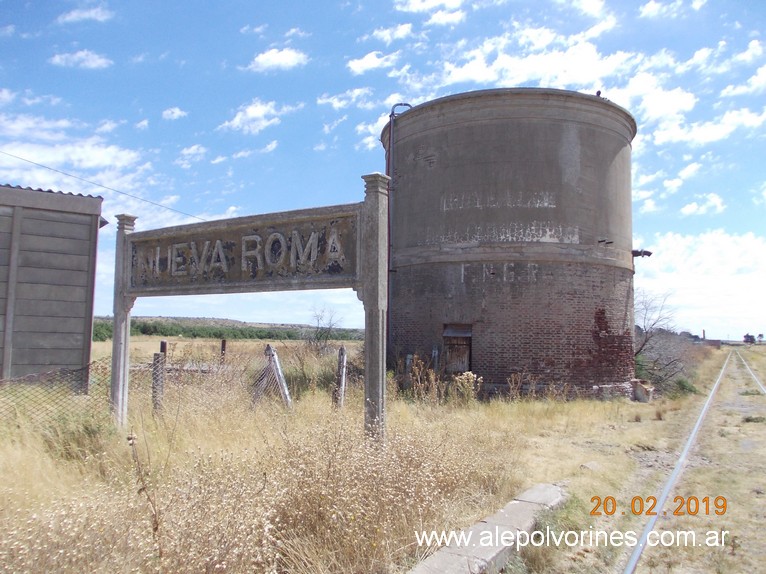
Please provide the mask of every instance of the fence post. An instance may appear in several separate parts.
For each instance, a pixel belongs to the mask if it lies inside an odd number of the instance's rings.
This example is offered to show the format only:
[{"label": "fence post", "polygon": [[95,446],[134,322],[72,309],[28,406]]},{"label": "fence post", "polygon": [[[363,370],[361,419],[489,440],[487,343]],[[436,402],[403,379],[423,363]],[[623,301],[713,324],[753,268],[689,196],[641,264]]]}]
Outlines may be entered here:
[{"label": "fence post", "polygon": [[435,372],[439,372],[439,351],[438,346],[434,344],[432,348],[432,352],[431,357],[432,368]]},{"label": "fence post", "polygon": [[220,361],[222,365],[225,361],[226,350],[227,344],[227,340],[225,339],[221,339]]},{"label": "fence post", "polygon": [[161,412],[164,394],[165,372],[165,355],[162,353],[156,353],[153,355],[152,372],[152,401],[154,412]]},{"label": "fence post", "polygon": [[161,353],[166,356],[167,356],[167,341],[165,340],[161,340],[160,343],[160,353]]},{"label": "fence post", "polygon": [[338,353],[338,365],[335,384],[332,396],[334,406],[339,408],[343,407],[346,387],[346,376],[347,354],[345,346],[341,346]]},{"label": "fence post", "polygon": [[288,388],[279,361],[276,350],[270,345],[266,346],[265,354],[275,376],[283,401],[288,408],[292,408],[292,403]]}]

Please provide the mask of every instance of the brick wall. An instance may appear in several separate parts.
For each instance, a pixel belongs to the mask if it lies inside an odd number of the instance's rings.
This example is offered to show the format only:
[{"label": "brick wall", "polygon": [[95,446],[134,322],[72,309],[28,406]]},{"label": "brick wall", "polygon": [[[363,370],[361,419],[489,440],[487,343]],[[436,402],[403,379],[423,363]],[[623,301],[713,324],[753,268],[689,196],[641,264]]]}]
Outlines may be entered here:
[{"label": "brick wall", "polygon": [[518,263],[496,262],[455,264],[433,263],[398,268],[392,279],[389,350],[392,360],[412,353],[430,357],[435,345],[443,356],[443,331],[445,324],[470,324],[472,328],[472,370],[484,378],[485,384],[503,384],[515,372],[535,377],[541,382],[575,385],[582,388],[628,381],[634,377],[633,347],[633,272],[612,266],[577,263]]}]

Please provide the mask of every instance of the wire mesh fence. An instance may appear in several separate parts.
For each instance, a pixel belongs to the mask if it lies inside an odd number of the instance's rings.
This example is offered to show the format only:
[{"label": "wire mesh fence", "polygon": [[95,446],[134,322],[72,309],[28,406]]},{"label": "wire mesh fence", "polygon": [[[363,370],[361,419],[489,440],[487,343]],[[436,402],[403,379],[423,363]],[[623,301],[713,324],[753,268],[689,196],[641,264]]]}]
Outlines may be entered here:
[{"label": "wire mesh fence", "polygon": [[63,369],[0,381],[0,421],[10,421],[23,419],[37,421],[59,416],[63,413],[108,412],[109,406],[109,389],[111,378],[111,362],[108,358],[94,362],[82,369]]},{"label": "wire mesh fence", "polygon": [[[129,417],[131,412],[162,412],[171,409],[201,413],[230,404],[255,406],[260,401],[270,398],[290,407],[292,403],[291,393],[275,349],[268,345],[265,352],[249,348],[241,353],[233,349],[224,354],[214,350],[198,348],[182,353],[169,349],[168,353],[155,353],[153,362],[138,361],[131,364],[128,397]],[[78,370],[60,370],[0,381],[0,422],[12,424],[16,421],[44,422],[58,417],[86,414],[108,415],[110,410],[111,359],[106,357]],[[305,373],[307,366],[300,362],[300,378],[316,379],[320,375]],[[292,364],[293,372],[298,368]]]},{"label": "wire mesh fence", "polygon": [[151,363],[135,364],[131,365],[129,391],[129,412],[134,409],[151,409],[156,413],[169,412],[184,412],[202,414],[207,411],[225,409],[226,405],[249,404],[254,401],[255,384],[267,361],[263,356],[229,354],[224,358],[213,354],[197,353],[192,356],[181,356],[170,354],[155,353]]}]

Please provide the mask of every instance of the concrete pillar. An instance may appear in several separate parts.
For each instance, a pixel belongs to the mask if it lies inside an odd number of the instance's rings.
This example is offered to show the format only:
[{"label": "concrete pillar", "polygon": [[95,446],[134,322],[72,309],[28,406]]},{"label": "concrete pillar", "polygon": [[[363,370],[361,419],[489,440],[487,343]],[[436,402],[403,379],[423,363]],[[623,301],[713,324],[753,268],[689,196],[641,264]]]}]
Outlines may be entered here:
[{"label": "concrete pillar", "polygon": [[118,222],[115,257],[114,297],[113,308],[114,322],[113,329],[112,376],[110,392],[110,400],[112,413],[119,427],[124,427],[127,422],[129,371],[130,322],[130,311],[135,301],[135,297],[127,296],[130,277],[131,255],[128,251],[129,244],[128,235],[133,232],[136,217],[129,215],[117,215]]},{"label": "concrete pillar", "polygon": [[362,176],[365,183],[365,198],[362,209],[360,231],[361,239],[359,285],[357,293],[363,303],[365,312],[365,428],[368,434],[382,440],[385,435],[386,322],[388,279],[388,228],[387,224],[388,212],[388,187],[389,177],[379,173]]}]

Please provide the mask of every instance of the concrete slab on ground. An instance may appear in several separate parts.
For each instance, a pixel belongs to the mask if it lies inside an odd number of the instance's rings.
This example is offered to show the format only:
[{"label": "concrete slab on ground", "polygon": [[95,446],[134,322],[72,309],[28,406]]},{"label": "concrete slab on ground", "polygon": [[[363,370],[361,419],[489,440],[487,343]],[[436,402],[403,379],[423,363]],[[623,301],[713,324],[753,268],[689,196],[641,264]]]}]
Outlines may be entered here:
[{"label": "concrete slab on ground", "polygon": [[538,514],[544,510],[558,507],[565,499],[565,495],[560,487],[550,484],[538,484],[522,493],[497,512],[489,516],[463,531],[462,543],[453,539],[450,544],[440,549],[410,570],[409,574],[496,574],[504,567],[516,552],[514,543],[518,532],[532,533]]}]

